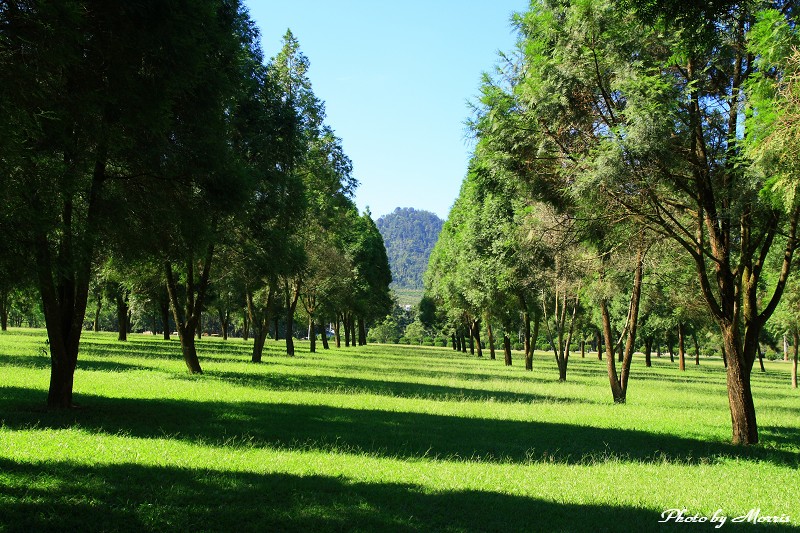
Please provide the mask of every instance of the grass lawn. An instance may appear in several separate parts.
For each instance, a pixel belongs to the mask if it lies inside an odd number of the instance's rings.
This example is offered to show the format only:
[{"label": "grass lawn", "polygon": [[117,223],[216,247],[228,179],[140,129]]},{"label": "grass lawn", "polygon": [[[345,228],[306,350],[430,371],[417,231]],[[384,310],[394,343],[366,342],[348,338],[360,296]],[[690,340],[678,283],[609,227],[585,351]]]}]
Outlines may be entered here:
[{"label": "grass lawn", "polygon": [[[0,336],[0,531],[515,531],[569,531],[800,530],[800,393],[790,388],[788,363],[766,362],[767,372],[752,375],[762,444],[748,448],[730,446],[730,422],[722,361],[703,359],[699,368],[689,361],[683,374],[666,358],[656,359],[649,370],[642,359],[635,359],[626,405],[613,405],[604,362],[573,354],[566,383],[560,383],[553,356],[537,352],[533,372],[525,372],[519,354],[514,366],[455,353],[451,349],[376,345],[307,353],[307,343],[298,342],[298,357],[283,356],[283,343],[267,342],[264,364],[249,363],[249,344],[237,339],[200,341],[198,347],[205,375],[187,376],[177,342],[134,334],[123,344],[112,334],[84,333],[75,381],[75,409],[63,412],[44,409],[50,367],[43,330],[12,330]],[[788,515],[788,525],[731,521],[757,508],[761,515]],[[659,522],[667,508],[710,519],[702,524]],[[715,514],[728,520],[718,529],[709,521]]]}]

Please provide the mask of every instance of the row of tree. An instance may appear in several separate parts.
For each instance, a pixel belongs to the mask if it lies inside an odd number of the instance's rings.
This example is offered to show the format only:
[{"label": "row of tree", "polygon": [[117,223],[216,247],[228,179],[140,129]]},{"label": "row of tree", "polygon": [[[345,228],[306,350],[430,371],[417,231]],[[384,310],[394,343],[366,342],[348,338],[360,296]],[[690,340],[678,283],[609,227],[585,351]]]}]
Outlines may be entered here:
[{"label": "row of tree", "polygon": [[285,311],[288,353],[293,355],[292,322],[298,303],[306,307],[312,329],[321,316],[344,326],[346,337],[365,341],[364,322],[388,313],[390,276],[382,239],[368,213],[360,216],[351,198],[356,184],[339,139],[325,122],[324,104],[314,95],[307,74],[309,63],[288,31],[281,52],[266,62],[259,44],[259,33],[238,0],[107,2],[96,0],[12,1],[0,5],[0,300],[29,283],[39,290],[51,351],[50,407],[72,406],[73,377],[91,289],[106,293],[116,304],[123,325],[131,292],[172,314],[189,372],[202,372],[193,338],[211,297],[224,320],[244,305],[255,340],[252,360],[259,361],[270,321],[279,308]]},{"label": "row of tree", "polygon": [[527,368],[531,369],[531,340],[544,329],[564,381],[574,334],[593,324],[605,349],[607,369],[614,402],[625,402],[633,352],[642,340],[649,353],[655,339],[677,329],[682,342],[688,330],[713,322],[718,327],[725,364],[734,443],[752,444],[759,441],[750,377],[768,319],[798,340],[797,284],[788,284],[793,265],[800,205],[797,200],[797,89],[798,57],[794,2],[668,2],[585,0],[566,2],[538,0],[514,19],[519,36],[516,50],[503,56],[494,74],[485,76],[470,125],[477,142],[463,187],[431,257],[426,292],[456,333],[461,329],[480,346],[481,322],[494,346],[492,324],[500,326],[505,347],[521,319]]}]

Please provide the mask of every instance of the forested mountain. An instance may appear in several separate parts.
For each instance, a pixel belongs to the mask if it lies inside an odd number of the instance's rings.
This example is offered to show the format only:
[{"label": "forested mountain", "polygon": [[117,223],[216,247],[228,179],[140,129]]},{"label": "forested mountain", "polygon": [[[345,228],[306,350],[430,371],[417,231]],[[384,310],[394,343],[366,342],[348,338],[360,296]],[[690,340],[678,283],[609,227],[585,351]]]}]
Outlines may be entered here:
[{"label": "forested mountain", "polygon": [[423,289],[423,275],[427,267],[430,254],[437,240],[444,222],[433,213],[412,208],[396,208],[395,211],[378,219],[377,226],[383,237],[388,257],[393,279],[392,285],[396,288],[407,289]]}]

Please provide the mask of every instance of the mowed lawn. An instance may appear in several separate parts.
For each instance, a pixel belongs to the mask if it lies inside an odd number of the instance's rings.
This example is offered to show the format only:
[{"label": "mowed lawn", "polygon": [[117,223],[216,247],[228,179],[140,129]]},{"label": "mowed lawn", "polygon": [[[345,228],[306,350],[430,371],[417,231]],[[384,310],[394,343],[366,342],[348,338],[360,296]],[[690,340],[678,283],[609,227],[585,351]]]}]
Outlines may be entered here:
[{"label": "mowed lawn", "polygon": [[[663,356],[647,369],[641,356],[634,361],[626,406],[612,403],[605,366],[594,354],[572,354],[566,383],[559,383],[553,355],[537,352],[533,372],[525,372],[520,354],[510,368],[500,360],[479,359],[443,348],[374,345],[308,353],[308,344],[299,343],[296,358],[284,356],[282,343],[269,341],[264,364],[249,363],[250,345],[240,339],[203,339],[198,347],[205,375],[187,375],[178,342],[134,334],[123,344],[112,334],[84,333],[75,381],[76,409],[62,412],[45,409],[50,364],[43,330],[12,330],[0,336],[0,531],[577,531],[800,530],[800,392],[791,389],[787,362],[766,362],[767,372],[753,377],[761,444],[750,448],[730,446],[730,422],[722,361],[702,358],[699,368],[690,360],[684,373]],[[666,509],[686,509],[684,516],[729,517],[723,527],[659,522]],[[788,515],[789,524],[731,523],[755,508],[762,515]]]}]

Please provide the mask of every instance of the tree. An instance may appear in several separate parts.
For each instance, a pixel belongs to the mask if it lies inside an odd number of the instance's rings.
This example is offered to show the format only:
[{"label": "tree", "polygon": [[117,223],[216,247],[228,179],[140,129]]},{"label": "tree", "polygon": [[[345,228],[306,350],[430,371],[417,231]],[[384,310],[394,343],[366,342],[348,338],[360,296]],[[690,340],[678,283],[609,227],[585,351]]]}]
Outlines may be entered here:
[{"label": "tree", "polygon": [[[4,80],[0,97],[13,134],[2,138],[2,150],[13,158],[13,168],[2,174],[9,213],[4,221],[25,229],[15,239],[34,259],[51,349],[51,378],[47,404],[54,408],[72,406],[73,377],[88,296],[92,264],[100,243],[119,239],[119,229],[140,228],[139,219],[147,219],[156,199],[167,201],[163,188],[180,188],[189,177],[220,175],[197,167],[219,159],[221,145],[208,140],[223,137],[216,129],[224,124],[223,99],[232,62],[226,53],[237,46],[234,21],[239,14],[238,3],[210,1],[168,5],[158,2],[112,4],[75,0],[67,2],[12,2],[0,10]],[[149,197],[148,203],[134,200]]]}]

